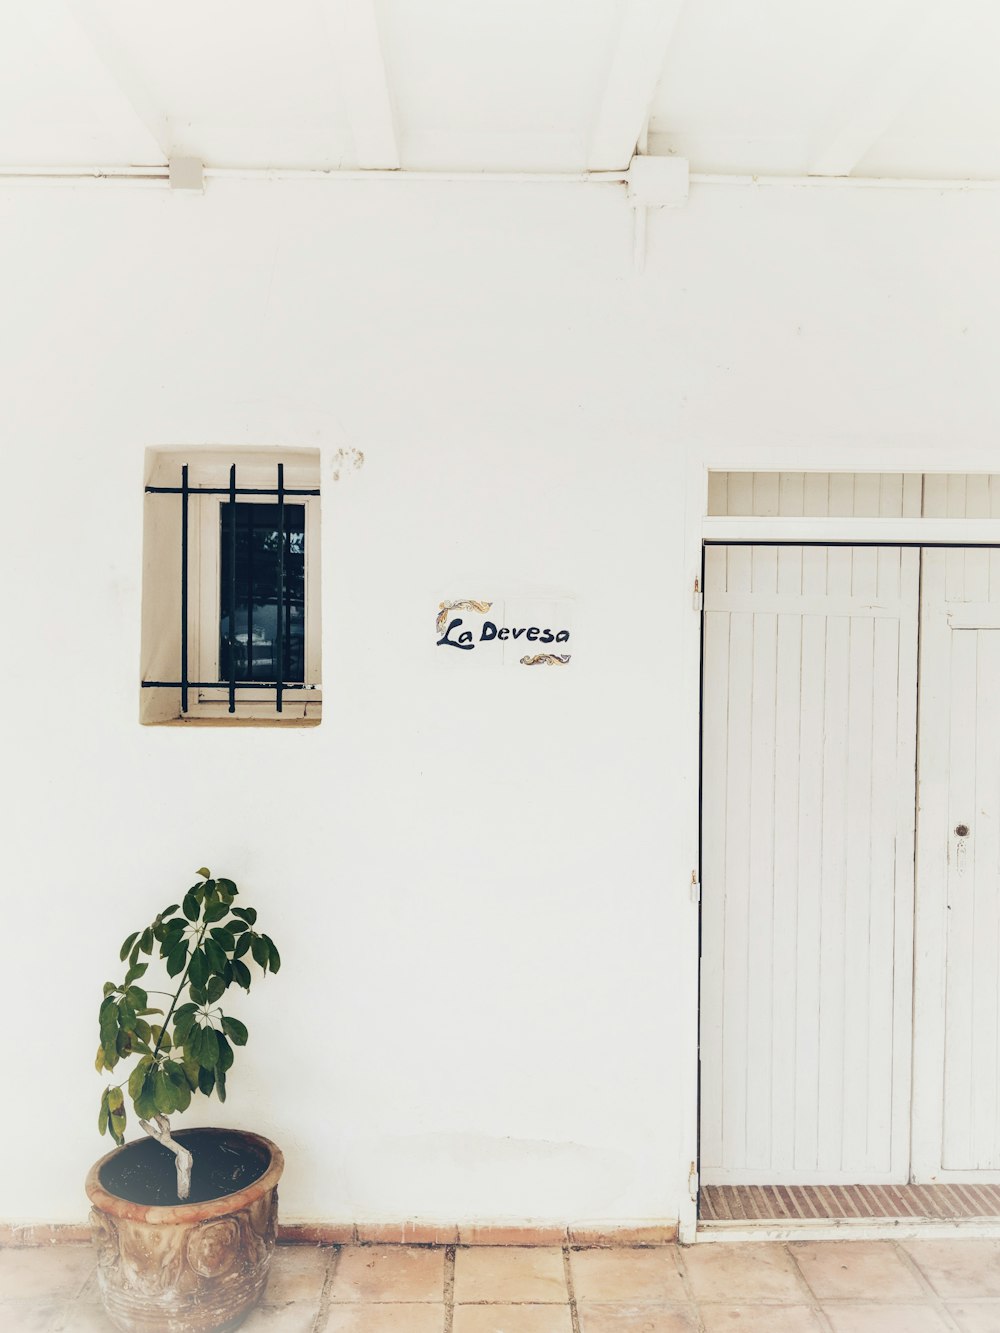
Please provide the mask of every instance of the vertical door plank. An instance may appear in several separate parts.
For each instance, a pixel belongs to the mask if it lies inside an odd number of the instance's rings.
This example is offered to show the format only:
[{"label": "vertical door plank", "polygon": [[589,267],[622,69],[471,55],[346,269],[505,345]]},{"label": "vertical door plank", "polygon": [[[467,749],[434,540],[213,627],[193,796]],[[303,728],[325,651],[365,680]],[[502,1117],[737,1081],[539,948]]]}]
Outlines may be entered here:
[{"label": "vertical door plank", "polygon": [[724,933],[722,979],[722,1059],[724,1070],[722,1113],[723,1161],[746,1162],[747,1016],[750,834],[752,722],[753,660],[753,613],[735,612],[730,614],[726,789],[726,842],[724,876]]},{"label": "vertical door plank", "polygon": [[[729,640],[730,614],[706,610],[704,618],[702,749],[702,790],[709,795],[704,807],[701,862],[703,888],[700,1041],[702,1051],[710,1054],[701,1063],[701,1153],[703,1168],[722,1164],[722,1071],[723,1025],[722,981],[725,946],[725,872],[727,841],[726,813],[728,725]],[[706,600],[712,574],[724,593],[725,549],[716,547],[706,550]]]},{"label": "vertical door plank", "polygon": [[[800,823],[799,790],[802,749],[800,731],[802,677],[802,616],[781,614],[777,618],[775,746],[774,767],[774,822],[773,911],[772,922],[773,1032],[771,1070],[771,1126],[774,1168],[786,1180],[794,1170],[796,1158],[796,1042],[798,914],[799,910],[798,875]],[[797,577],[801,581],[801,558]]]}]

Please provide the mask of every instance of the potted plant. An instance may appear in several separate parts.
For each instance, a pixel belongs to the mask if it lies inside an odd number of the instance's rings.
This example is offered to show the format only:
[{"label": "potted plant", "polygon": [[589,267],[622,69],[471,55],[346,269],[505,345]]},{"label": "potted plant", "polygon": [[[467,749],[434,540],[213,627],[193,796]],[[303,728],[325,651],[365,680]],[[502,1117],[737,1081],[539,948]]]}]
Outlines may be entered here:
[{"label": "potted plant", "polygon": [[[236,1328],[257,1302],[265,1285],[276,1235],[277,1185],[284,1164],[280,1150],[265,1137],[242,1131],[202,1128],[173,1133],[169,1116],[186,1110],[195,1094],[226,1098],[226,1079],[237,1048],[247,1043],[247,1028],[220,1004],[232,985],[249,991],[254,970],[278,972],[281,957],[269,936],[258,931],[255,909],[234,906],[238,886],[203,869],[180,903],[167,906],[146,927],[127,936],[119,957],[128,966],[122,983],[106,982],[99,1012],[100,1041],[95,1064],[100,1073],[129,1064],[128,1076],[103,1091],[98,1121],[100,1133],[109,1133],[119,1146],[93,1166],[87,1179],[102,1298],[111,1323],[129,1333],[205,1333]],[[148,991],[142,983],[153,954],[157,953],[174,990]],[[125,1144],[126,1095],[146,1136]],[[165,998],[165,1007],[150,1006],[150,995]]]}]

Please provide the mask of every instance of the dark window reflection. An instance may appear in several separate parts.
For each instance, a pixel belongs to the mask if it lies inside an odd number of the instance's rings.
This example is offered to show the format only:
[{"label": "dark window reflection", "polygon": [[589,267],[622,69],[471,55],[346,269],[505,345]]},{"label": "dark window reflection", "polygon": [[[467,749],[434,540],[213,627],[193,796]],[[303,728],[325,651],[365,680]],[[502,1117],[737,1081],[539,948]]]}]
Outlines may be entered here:
[{"label": "dark window reflection", "polygon": [[[221,557],[220,679],[277,681],[279,664],[277,654],[278,626],[282,625],[282,681],[304,683],[304,597],[305,505],[284,505],[284,587],[279,589],[279,553],[278,506],[248,503],[221,504]],[[231,547],[234,510],[236,527],[235,556],[235,597],[233,593]]]}]

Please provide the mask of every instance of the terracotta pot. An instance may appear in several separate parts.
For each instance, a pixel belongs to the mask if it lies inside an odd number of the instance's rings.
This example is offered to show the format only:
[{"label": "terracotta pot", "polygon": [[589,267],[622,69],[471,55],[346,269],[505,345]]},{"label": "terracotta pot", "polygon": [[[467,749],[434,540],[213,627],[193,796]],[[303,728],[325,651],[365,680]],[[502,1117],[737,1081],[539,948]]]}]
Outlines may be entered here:
[{"label": "terracotta pot", "polygon": [[283,1170],[283,1155],[276,1145],[259,1135],[234,1130],[194,1129],[176,1135],[192,1151],[198,1172],[198,1143],[238,1141],[267,1164],[261,1176],[237,1192],[200,1202],[169,1206],[144,1205],[118,1196],[101,1183],[106,1167],[122,1166],[120,1159],[141,1144],[127,1144],[99,1160],[89,1171],[85,1188],[92,1205],[90,1223],[98,1254],[98,1277],[105,1309],[111,1322],[125,1333],[216,1333],[237,1328],[258,1301],[266,1284],[276,1236],[278,1182]]}]

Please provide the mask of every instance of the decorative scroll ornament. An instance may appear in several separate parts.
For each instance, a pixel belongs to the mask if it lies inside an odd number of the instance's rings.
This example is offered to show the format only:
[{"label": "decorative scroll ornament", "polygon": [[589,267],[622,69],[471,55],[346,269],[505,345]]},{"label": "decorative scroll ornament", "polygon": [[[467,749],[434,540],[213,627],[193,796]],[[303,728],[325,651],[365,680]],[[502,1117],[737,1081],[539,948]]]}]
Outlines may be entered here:
[{"label": "decorative scroll ornament", "polygon": [[440,602],[436,622],[437,633],[443,633],[447,625],[448,613],[453,610],[470,610],[485,614],[492,606],[492,601],[466,600]]},{"label": "decorative scroll ornament", "polygon": [[529,666],[546,665],[550,666],[568,664],[571,659],[571,654],[552,654],[545,653],[525,656],[520,658],[520,663]]}]

